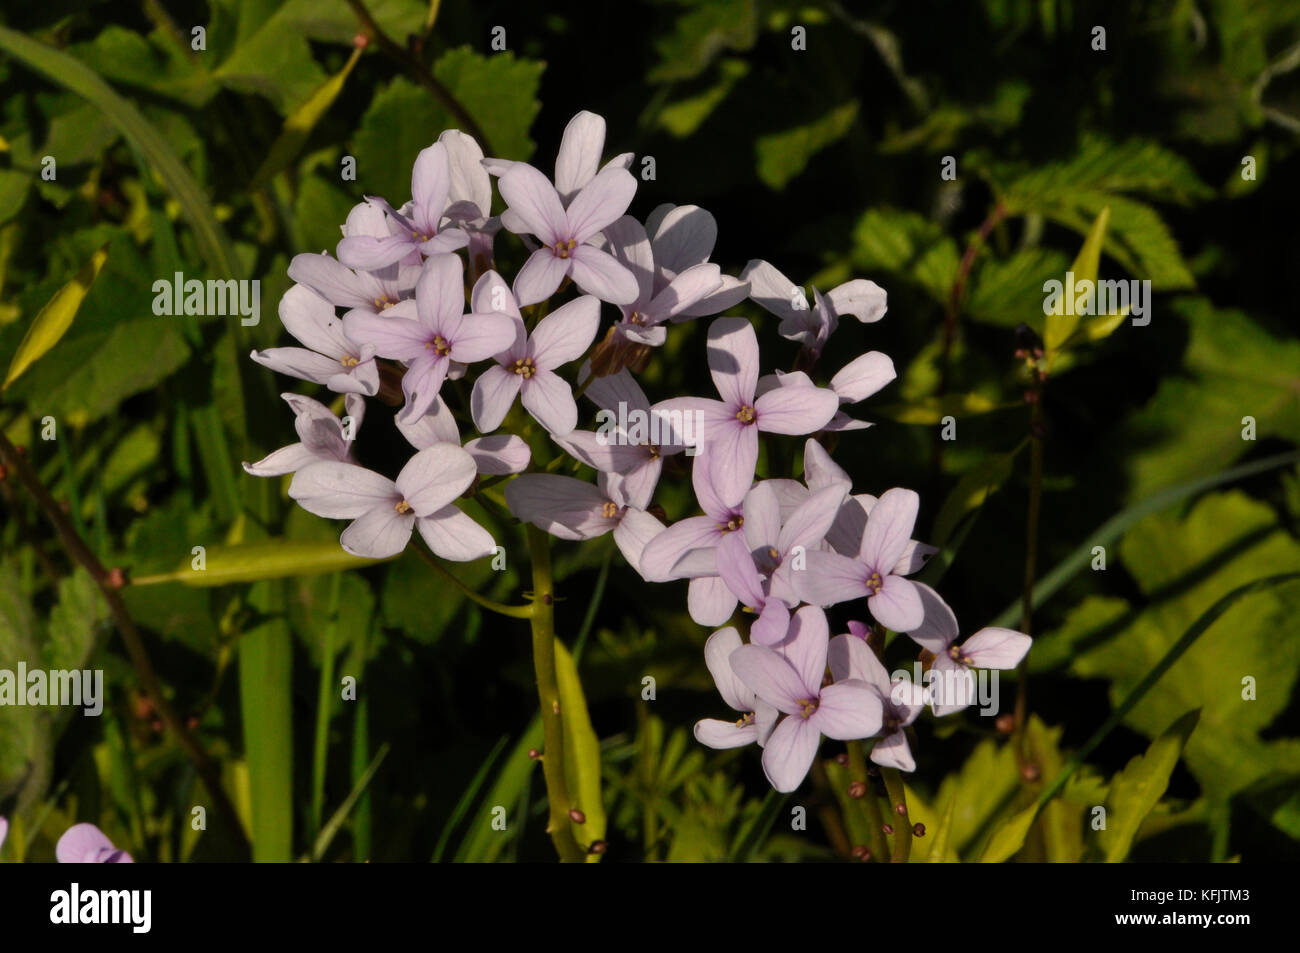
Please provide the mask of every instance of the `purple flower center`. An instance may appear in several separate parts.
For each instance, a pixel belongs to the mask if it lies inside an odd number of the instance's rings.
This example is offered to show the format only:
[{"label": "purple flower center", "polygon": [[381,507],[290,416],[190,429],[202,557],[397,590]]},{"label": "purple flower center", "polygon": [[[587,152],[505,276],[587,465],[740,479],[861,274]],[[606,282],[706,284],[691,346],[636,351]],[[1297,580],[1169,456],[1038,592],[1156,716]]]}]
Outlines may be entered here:
[{"label": "purple flower center", "polygon": [[450,343],[440,335],[435,335],[433,339],[426,344],[426,348],[434,350],[439,356],[446,356],[449,354],[451,347]]},{"label": "purple flower center", "polygon": [[561,259],[569,259],[573,250],[576,246],[576,240],[571,238],[565,241],[557,241],[553,248],[554,255]]},{"label": "purple flower center", "polygon": [[883,581],[881,575],[877,572],[873,571],[865,583],[869,596],[873,596],[877,594],[883,586]]},{"label": "purple flower center", "polygon": [[806,720],[811,717],[818,707],[818,699],[814,698],[812,699],[798,699],[797,703],[800,707],[799,716]]}]

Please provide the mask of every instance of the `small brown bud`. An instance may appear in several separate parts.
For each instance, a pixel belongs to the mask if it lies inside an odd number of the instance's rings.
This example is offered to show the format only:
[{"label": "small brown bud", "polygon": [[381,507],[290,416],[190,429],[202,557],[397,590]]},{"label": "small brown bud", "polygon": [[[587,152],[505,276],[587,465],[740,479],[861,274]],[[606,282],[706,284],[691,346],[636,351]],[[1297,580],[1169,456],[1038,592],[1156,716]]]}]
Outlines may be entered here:
[{"label": "small brown bud", "polygon": [[591,843],[588,848],[588,853],[596,855],[604,854],[607,850],[607,843],[602,840],[596,840]]},{"label": "small brown bud", "polygon": [[892,836],[894,833],[894,827],[890,824],[886,823],[882,825],[882,830],[885,835]]},{"label": "small brown bud", "polygon": [[924,824],[918,822],[913,827],[913,835],[918,838],[923,837],[926,831]]},{"label": "small brown bud", "polygon": [[1021,774],[1023,779],[1030,782],[1037,781],[1041,774],[1040,768],[1035,764],[1031,762],[1023,765],[1021,769]]},{"label": "small brown bud", "polygon": [[586,820],[585,814],[581,810],[574,808],[569,811],[569,818],[575,823],[580,824],[584,824]]},{"label": "small brown bud", "polygon": [[1000,734],[1009,735],[1014,731],[1016,722],[1014,714],[1008,712],[998,716],[995,722],[996,729]]},{"label": "small brown bud", "polygon": [[858,780],[853,780],[848,787],[848,793],[851,798],[860,799],[866,795],[867,791],[867,786],[865,782]]},{"label": "small brown bud", "polygon": [[353,39],[353,44],[356,49],[364,49],[368,47],[370,40],[369,36],[362,32],[358,32]]},{"label": "small brown bud", "polygon": [[126,572],[120,567],[114,567],[109,570],[105,579],[105,584],[109,587],[115,590],[122,589],[127,584]]},{"label": "small brown bud", "polygon": [[900,816],[907,816],[907,808],[905,803],[900,803],[895,806],[895,812]]},{"label": "small brown bud", "polygon": [[848,757],[846,753],[841,752],[835,756],[835,762],[843,767],[848,764]]},{"label": "small brown bud", "polygon": [[858,845],[852,848],[851,854],[854,858],[860,861],[866,861],[870,859],[871,855],[870,850],[864,845]]},{"label": "small brown bud", "polygon": [[528,752],[528,757],[532,760],[542,760],[542,754],[535,748],[530,748]]}]

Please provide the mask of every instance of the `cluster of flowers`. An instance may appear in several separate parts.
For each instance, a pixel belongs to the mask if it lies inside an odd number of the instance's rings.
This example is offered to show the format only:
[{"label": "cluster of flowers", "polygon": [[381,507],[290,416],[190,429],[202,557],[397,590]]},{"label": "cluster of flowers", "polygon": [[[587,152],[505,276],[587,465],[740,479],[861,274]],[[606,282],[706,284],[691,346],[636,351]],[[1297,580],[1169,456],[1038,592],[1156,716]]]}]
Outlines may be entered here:
[{"label": "cluster of flowers", "polygon": [[[258,363],[345,395],[345,421],[311,398],[286,393],[301,440],[245,468],[256,476],[293,474],[288,495],[322,517],[351,520],[340,541],[350,553],[380,559],[403,551],[415,529],[439,557],[465,562],[494,552],[492,535],[455,505],[482,477],[508,478],[504,496],[512,515],[562,539],[585,540],[610,532],[630,565],[649,583],[689,578],[688,607],[696,623],[725,626],[740,605],[755,615],[747,644],[732,626],[715,631],[706,644],[706,661],[725,702],[742,714],[738,722],[700,721],[696,738],[715,748],[758,742],[768,779],[782,792],[797,788],[813,762],[822,735],[841,740],[877,738],[871,758],[879,764],[915,769],[905,733],[928,699],[919,686],[891,681],[867,640],[873,629],[859,622],[832,640],[823,608],[862,599],[876,624],[912,636],[938,671],[969,680],[971,667],[1013,668],[1029,649],[1029,637],[1006,629],[986,628],[960,644],[954,614],[933,589],[909,579],[935,550],[913,540],[918,494],[896,487],[877,497],[852,493],[851,479],[813,436],[804,446],[803,479],[755,479],[761,434],[803,436],[869,427],[842,410],[876,392],[896,376],[891,359],[875,350],[853,358],[821,387],[809,375],[842,316],[870,324],[884,317],[887,296],[873,281],[852,280],[807,302],[801,289],[765,261],[751,261],[738,279],[709,262],[718,230],[711,214],[695,206],[661,205],[643,223],[626,214],[637,187],[625,153],[602,165],[605,120],[583,111],[566,128],[551,180],[529,164],[485,158],[473,139],[452,129],[419,154],[412,172],[412,200],[398,208],[372,196],[349,213],[335,254],[298,254],[288,270],[295,283],[278,308],[285,327],[303,346],[253,352]],[[707,331],[707,360],[719,399],[686,396],[651,404],[635,377],[675,323],[722,313],[748,297],[780,319],[779,334],[802,345],[796,371],[762,375],[757,335],[744,317],[716,317]],[[357,465],[350,452],[368,396],[403,402],[395,424],[415,452],[394,480]],[[596,471],[595,483],[537,468],[522,436],[498,431],[517,399],[563,453]],[[665,526],[651,510],[665,455],[692,454],[691,479],[702,514]],[[558,371],[575,362],[578,391],[620,421],[649,416],[665,424],[647,431],[628,426],[581,431],[575,392]],[[530,251],[511,285],[495,271],[494,241],[504,228]],[[445,386],[486,361],[459,413],[449,405]],[[599,340],[601,302],[617,307],[620,317]],[[929,698],[936,715],[965,707],[948,699]],[[473,423],[478,435],[463,444],[457,418]],[[572,285],[578,293],[550,311],[551,299]],[[506,208],[492,216],[492,176]],[[700,426],[681,427],[685,414]]]},{"label": "cluster of flowers", "polygon": [[[72,826],[62,835],[56,845],[56,858],[59,863],[134,863],[131,854],[115,847],[107,836],[94,824],[80,823]],[[8,831],[8,821],[0,816],[0,848],[4,844]]]}]

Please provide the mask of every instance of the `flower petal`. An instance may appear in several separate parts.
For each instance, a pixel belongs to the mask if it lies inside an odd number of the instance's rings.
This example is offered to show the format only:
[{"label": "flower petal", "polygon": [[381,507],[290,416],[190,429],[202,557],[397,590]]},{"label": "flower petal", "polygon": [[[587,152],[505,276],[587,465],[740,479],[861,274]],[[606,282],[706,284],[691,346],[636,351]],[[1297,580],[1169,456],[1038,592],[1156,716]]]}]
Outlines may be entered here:
[{"label": "flower petal", "polygon": [[585,293],[612,304],[621,305],[630,303],[636,299],[638,289],[634,274],[606,252],[588,245],[581,245],[572,251],[570,261],[570,273],[575,284]]},{"label": "flower petal", "polygon": [[550,370],[581,357],[590,345],[598,330],[600,321],[600,301],[593,296],[585,295],[565,304],[539,321],[532,333],[530,343],[531,355],[539,368]]},{"label": "flower petal", "polygon": [[854,559],[836,553],[824,551],[810,551],[805,556],[805,569],[791,572],[790,583],[797,595],[806,602],[819,606],[829,606],[859,598],[867,594],[866,580],[868,573],[861,563]]},{"label": "flower petal", "polygon": [[944,655],[949,647],[957,638],[959,633],[958,622],[952,610],[933,588],[923,583],[913,583],[921,600],[923,617],[921,624],[907,631],[907,635],[921,647],[936,655]]},{"label": "flower petal", "polygon": [[1018,631],[1000,627],[987,627],[978,631],[961,644],[960,651],[963,658],[969,660],[969,664],[977,668],[1000,669],[1008,670],[1016,667],[1028,652],[1032,644],[1031,637]]},{"label": "flower petal", "polygon": [[568,384],[551,370],[540,370],[522,383],[521,401],[530,414],[552,434],[562,436],[571,432],[576,426],[578,418],[577,406]]},{"label": "flower petal", "polygon": [[353,555],[375,559],[384,559],[402,552],[409,541],[415,519],[414,513],[400,513],[391,505],[385,503],[368,510],[349,525],[339,538],[343,549]]},{"label": "flower petal", "polygon": [[865,564],[883,575],[891,572],[906,548],[914,528],[919,507],[919,497],[914,491],[900,488],[894,488],[885,492],[871,509],[861,546],[859,556]]},{"label": "flower petal", "polygon": [[597,174],[606,138],[606,123],[602,116],[584,110],[576,114],[565,127],[555,161],[555,187],[564,203],[569,203],[577,192],[589,183]]},{"label": "flower petal", "polygon": [[767,741],[762,758],[762,764],[768,780],[778,792],[787,793],[794,791],[802,783],[813,763],[820,743],[821,733],[811,720],[791,715],[782,720]]},{"label": "flower petal", "polygon": [[691,617],[697,624],[710,627],[720,625],[730,619],[737,605],[737,599],[721,578],[715,575],[699,577],[691,579],[688,588],[688,610]]},{"label": "flower petal", "polygon": [[762,395],[754,403],[757,427],[762,431],[781,434],[800,435],[812,433],[824,427],[834,415],[839,404],[835,392],[822,388],[793,385],[780,387]]},{"label": "flower petal", "polygon": [[418,517],[416,527],[432,551],[442,558],[458,562],[466,562],[492,554],[496,545],[490,533],[470,517],[454,506],[449,505],[429,515]]},{"label": "flower petal", "polygon": [[636,180],[625,168],[606,166],[578,192],[569,205],[567,214],[568,232],[567,237],[581,244],[594,236],[625,213],[636,191]]},{"label": "flower petal", "polygon": [[519,473],[526,469],[531,459],[531,448],[521,437],[511,434],[495,434],[470,440],[463,448],[473,457],[479,473],[483,475],[505,475]]},{"label": "flower petal", "polygon": [[753,326],[745,318],[721,318],[712,322],[709,329],[707,356],[711,375],[719,394],[724,402],[737,408],[753,405],[758,378],[759,350]]},{"label": "flower petal", "polygon": [[426,516],[442,508],[458,497],[470,486],[477,474],[477,468],[473,459],[465,450],[454,444],[440,443],[420,451],[410,458],[398,475],[394,485],[417,516]]},{"label": "flower petal", "polygon": [[796,671],[781,653],[771,648],[750,644],[736,649],[730,656],[730,663],[733,670],[747,688],[760,698],[787,714],[801,713],[803,709],[803,703],[809,699],[809,692]]},{"label": "flower petal", "polygon": [[379,474],[354,464],[330,462],[322,462],[309,465],[295,473],[287,494],[309,512],[327,518],[356,519],[369,510],[381,504],[393,505],[401,499],[400,492],[392,481]]},{"label": "flower petal", "polygon": [[487,368],[476,380],[471,395],[471,410],[474,422],[481,433],[489,433],[497,429],[505,418],[521,388],[523,381],[522,376],[499,365]]},{"label": "flower petal", "polygon": [[511,226],[522,223],[526,232],[534,235],[545,245],[554,245],[557,240],[569,238],[567,219],[564,208],[554,186],[539,170],[521,162],[514,165],[498,179],[498,189],[517,222],[503,219],[503,223],[512,231],[519,230]]},{"label": "flower petal", "polygon": [[899,632],[908,632],[920,626],[924,619],[924,611],[917,585],[899,576],[886,575],[878,592],[868,598],[868,606],[874,618],[887,628]]},{"label": "flower petal", "polygon": [[883,716],[883,705],[879,696],[867,683],[854,680],[846,680],[822,688],[817,709],[810,719],[821,733],[836,740],[849,741],[871,737],[880,730]]},{"label": "flower petal", "polygon": [[514,293],[521,306],[531,305],[550,297],[559,287],[564,278],[570,271],[574,259],[560,259],[548,246],[534,251],[517,274],[514,283]]},{"label": "flower petal", "polygon": [[714,719],[702,719],[695,724],[694,733],[696,740],[710,748],[721,750],[745,746],[758,741],[758,728],[756,724],[742,724]]}]

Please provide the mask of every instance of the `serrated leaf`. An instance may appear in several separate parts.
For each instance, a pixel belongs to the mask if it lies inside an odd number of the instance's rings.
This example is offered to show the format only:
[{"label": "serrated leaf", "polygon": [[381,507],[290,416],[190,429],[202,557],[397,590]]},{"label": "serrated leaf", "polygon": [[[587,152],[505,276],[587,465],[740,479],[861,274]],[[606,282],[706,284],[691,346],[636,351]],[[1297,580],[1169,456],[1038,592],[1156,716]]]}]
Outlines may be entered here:
[{"label": "serrated leaf", "polygon": [[1038,813],[1037,805],[1031,805],[1008,818],[993,831],[986,846],[979,858],[979,863],[1001,863],[1007,861],[1021,849]]},{"label": "serrated leaf", "polygon": [[[1300,610],[1300,585],[1292,583],[1265,590],[1228,608],[1126,716],[1123,723],[1153,739],[1185,712],[1199,707],[1202,728],[1186,744],[1185,761],[1208,795],[1222,799],[1274,775],[1300,774],[1300,742],[1293,739],[1263,740],[1258,735],[1286,709],[1300,671],[1300,641],[1284,637]],[[1110,678],[1112,703],[1118,704],[1210,606],[1233,589],[1267,576],[1300,569],[1300,544],[1281,529],[1271,508],[1239,492],[1206,495],[1181,519],[1174,515],[1155,515],[1134,526],[1120,544],[1121,559],[1150,603],[1117,635],[1076,655],[1071,670],[1082,678]],[[1247,697],[1245,678],[1254,679],[1255,697]]]},{"label": "serrated leaf", "polygon": [[108,256],[107,245],[97,250],[73,279],[63,286],[37,314],[22,340],[10,364],[2,389],[6,389],[31,365],[56,345],[70,327],[90,288],[99,274]]},{"label": "serrated leaf", "polygon": [[1196,726],[1200,712],[1196,708],[1183,715],[1153,741],[1145,754],[1135,757],[1112,779],[1106,805],[1106,826],[1096,834],[1106,863],[1121,862],[1127,855],[1143,821],[1156,805],[1167,788],[1170,776]]},{"label": "serrated leaf", "polygon": [[851,101],[835,107],[819,118],[794,128],[758,137],[755,144],[757,172],[759,179],[772,188],[780,191],[791,180],[800,174],[814,155],[843,137],[852,126],[857,116],[858,102]]}]

